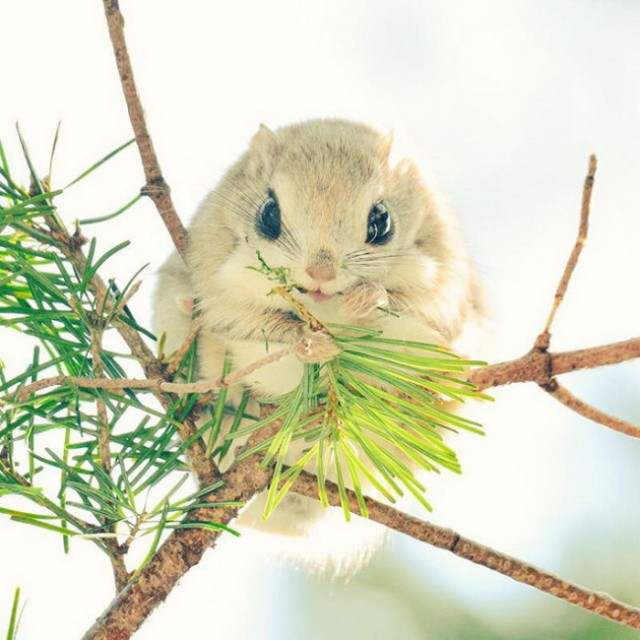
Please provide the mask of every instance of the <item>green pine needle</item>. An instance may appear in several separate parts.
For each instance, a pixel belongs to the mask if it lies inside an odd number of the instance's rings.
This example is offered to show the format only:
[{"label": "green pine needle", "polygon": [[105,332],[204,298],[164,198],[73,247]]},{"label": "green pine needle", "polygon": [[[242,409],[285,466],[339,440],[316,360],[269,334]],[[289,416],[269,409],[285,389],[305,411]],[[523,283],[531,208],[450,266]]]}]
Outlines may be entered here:
[{"label": "green pine needle", "polygon": [[18,610],[20,598],[20,588],[17,587],[14,594],[6,636],[6,640],[16,640],[21,614]]}]

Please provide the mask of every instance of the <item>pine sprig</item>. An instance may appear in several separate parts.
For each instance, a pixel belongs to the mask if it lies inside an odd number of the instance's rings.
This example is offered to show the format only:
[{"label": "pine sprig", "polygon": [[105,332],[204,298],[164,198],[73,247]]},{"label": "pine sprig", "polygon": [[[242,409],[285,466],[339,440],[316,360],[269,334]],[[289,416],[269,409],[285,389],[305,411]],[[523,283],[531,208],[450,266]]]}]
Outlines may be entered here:
[{"label": "pine sprig", "polygon": [[[127,304],[136,287],[137,272],[123,287],[110,280],[106,295],[97,295],[91,279],[108,269],[113,258],[127,247],[128,243],[101,250],[95,238],[86,242],[79,227],[69,235],[57,213],[54,200],[63,190],[51,190],[48,179],[40,179],[21,139],[31,181],[30,189],[21,188],[10,172],[8,160],[0,143],[0,329],[3,341],[9,330],[22,332],[35,345],[29,365],[21,372],[11,374],[0,360],[0,395],[12,401],[0,405],[0,501],[9,495],[31,504],[23,508],[0,507],[2,516],[61,535],[66,552],[71,538],[88,538],[111,557],[124,554],[133,543],[147,541],[151,558],[163,535],[171,529],[196,526],[188,514],[204,505],[202,495],[219,487],[219,483],[189,493],[187,483],[192,477],[186,454],[188,445],[177,436],[182,423],[199,399],[199,394],[177,396],[167,409],[152,399],[144,402],[136,392],[78,388],[69,383],[40,393],[18,394],[23,387],[50,375],[96,377],[94,335],[109,333],[108,347],[99,344],[100,376],[116,379],[128,379],[133,359],[115,347],[115,326],[126,324],[154,339],[152,334],[139,325]],[[193,343],[176,368],[174,377],[188,382],[195,379],[197,345]],[[127,146],[129,142],[102,158],[65,188],[85,179]],[[64,242],[87,243],[84,264],[74,261]],[[218,428],[224,413],[221,409],[191,440],[201,437],[208,428]],[[105,427],[108,431],[108,460],[100,446]],[[217,523],[203,523],[202,527],[217,528]],[[133,198],[118,214],[138,200]],[[106,408],[101,419],[97,406]],[[239,425],[242,414],[234,419]]]},{"label": "pine sprig", "polygon": [[[245,436],[278,420],[283,421],[275,436],[239,454],[243,457],[264,450],[263,467],[274,463],[274,475],[268,491],[264,517],[271,515],[305,467],[314,467],[318,480],[318,496],[323,506],[329,506],[324,482],[329,478],[338,484],[345,518],[350,519],[346,490],[348,484],[356,493],[362,515],[366,517],[365,491],[374,490],[392,503],[408,492],[430,511],[431,507],[425,497],[426,490],[419,477],[421,471],[439,472],[442,468],[460,474],[461,468],[456,452],[444,441],[442,432],[464,430],[482,434],[482,425],[446,410],[446,402],[463,403],[468,399],[491,399],[463,378],[469,368],[486,364],[479,361],[463,360],[447,349],[436,345],[387,338],[379,331],[344,325],[323,325],[294,298],[286,270],[270,268],[259,254],[260,267],[256,269],[278,283],[272,292],[286,298],[312,329],[330,332],[341,350],[335,359],[322,365],[306,365],[301,383],[285,397],[263,400],[277,407],[270,415],[244,429],[227,435],[228,440]],[[293,442],[304,441],[303,451],[298,459],[286,465]]]}]

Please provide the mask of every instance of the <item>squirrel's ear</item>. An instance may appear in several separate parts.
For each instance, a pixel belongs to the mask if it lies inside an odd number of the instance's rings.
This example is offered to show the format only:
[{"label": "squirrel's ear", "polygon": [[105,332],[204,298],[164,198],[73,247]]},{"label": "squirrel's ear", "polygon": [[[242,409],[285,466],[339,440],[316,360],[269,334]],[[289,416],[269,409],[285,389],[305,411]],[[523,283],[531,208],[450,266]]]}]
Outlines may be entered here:
[{"label": "squirrel's ear", "polygon": [[260,124],[258,131],[254,135],[251,141],[251,148],[259,153],[262,158],[265,159],[272,154],[274,149],[277,145],[275,134],[264,124]]},{"label": "squirrel's ear", "polygon": [[394,132],[392,129],[387,135],[383,137],[379,145],[377,152],[377,156],[379,161],[383,163],[389,162],[388,161],[394,137]]},{"label": "squirrel's ear", "polygon": [[392,174],[396,184],[400,186],[403,185],[407,188],[412,189],[416,184],[420,183],[420,175],[418,169],[412,161],[408,159],[404,159],[399,161],[393,169]]}]

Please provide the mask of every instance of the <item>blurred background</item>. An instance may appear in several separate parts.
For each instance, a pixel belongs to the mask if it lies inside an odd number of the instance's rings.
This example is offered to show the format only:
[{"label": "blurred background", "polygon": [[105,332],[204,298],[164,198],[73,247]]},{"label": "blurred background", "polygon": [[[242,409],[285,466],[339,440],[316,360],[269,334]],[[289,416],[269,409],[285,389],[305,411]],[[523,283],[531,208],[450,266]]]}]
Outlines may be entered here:
[{"label": "blurred background", "polygon": [[[131,55],[154,142],[181,216],[186,219],[263,122],[272,127],[313,117],[338,116],[367,122],[384,131],[395,129],[396,156],[411,155],[446,195],[458,214],[492,301],[494,336],[489,357],[495,361],[523,355],[544,325],[559,276],[575,239],[582,186],[589,153],[596,152],[600,161],[593,198],[590,237],[554,327],[552,348],[562,350],[597,345],[637,336],[640,323],[640,4],[635,0],[450,0],[229,2],[122,0]],[[302,639],[619,639],[636,634],[487,570],[398,535],[392,535],[365,570],[347,580],[311,574],[269,552],[261,540],[224,538],[147,622],[135,638]],[[478,541],[631,603],[640,604],[640,443],[575,416],[531,384],[494,391],[496,402],[470,411],[486,425],[487,435],[455,437],[465,473],[432,478],[428,486],[433,515],[416,512]],[[0,102],[0,135],[17,174],[27,181],[13,125],[18,119],[36,162],[45,173],[55,126],[63,120],[52,185],[61,187],[131,135],[100,2],[23,0],[4,3],[2,38],[5,67]],[[0,622],[7,617],[14,588],[20,585],[27,601],[19,638],[29,640],[78,638],[112,597],[111,567],[90,543],[77,542],[65,557],[59,537],[1,518]],[[150,202],[141,202],[124,216],[100,226],[99,246],[104,250],[128,238],[133,245],[112,263],[114,277],[126,280],[141,264],[150,263],[142,290],[131,304],[141,324],[148,324],[155,271],[173,247]],[[137,193],[144,181],[135,148],[130,149],[58,199],[66,221],[114,212]],[[567,376],[566,385],[593,404],[620,417],[640,423],[640,367],[638,362]],[[18,369],[29,355],[18,340],[0,332],[0,357]]]}]

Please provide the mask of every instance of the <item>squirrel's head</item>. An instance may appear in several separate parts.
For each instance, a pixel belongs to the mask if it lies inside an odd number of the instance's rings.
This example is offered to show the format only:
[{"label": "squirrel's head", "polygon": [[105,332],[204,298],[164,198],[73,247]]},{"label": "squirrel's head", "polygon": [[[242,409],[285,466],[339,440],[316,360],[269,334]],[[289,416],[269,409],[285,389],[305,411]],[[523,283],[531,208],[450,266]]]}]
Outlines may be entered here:
[{"label": "squirrel's head", "polygon": [[388,160],[393,136],[383,136],[365,125],[341,120],[313,120],[272,131],[263,124],[254,136],[248,150],[227,173],[208,198],[215,211],[215,220],[236,235],[234,251],[243,255],[235,263],[255,264],[258,250],[270,267],[284,267],[290,270],[292,284],[320,301],[342,291],[360,280],[391,287],[415,279],[415,269],[424,269],[426,274],[436,272],[442,257],[442,225],[433,196],[424,186],[414,165],[405,159],[393,167]]}]

